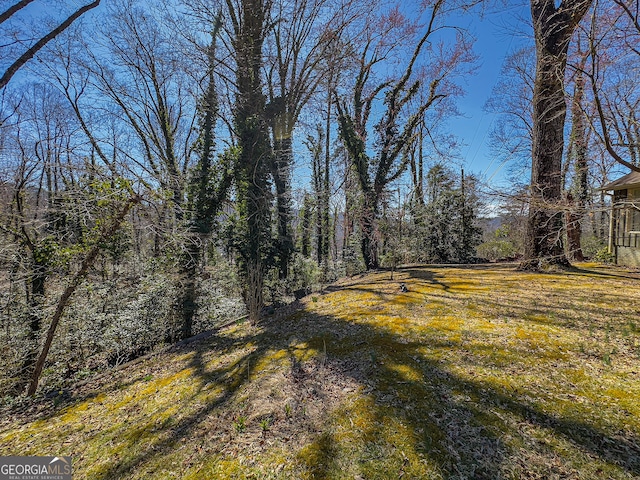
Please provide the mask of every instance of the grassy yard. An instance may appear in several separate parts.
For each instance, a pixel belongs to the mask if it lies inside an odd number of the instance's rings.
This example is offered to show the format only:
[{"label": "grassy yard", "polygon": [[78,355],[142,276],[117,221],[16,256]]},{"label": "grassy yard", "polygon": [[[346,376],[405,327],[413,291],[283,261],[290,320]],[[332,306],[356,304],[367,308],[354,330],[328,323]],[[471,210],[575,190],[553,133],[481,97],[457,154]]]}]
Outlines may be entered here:
[{"label": "grassy yard", "polygon": [[[0,428],[0,455],[72,455],[76,479],[151,478],[303,478],[386,479],[406,478],[445,479],[609,479],[640,478],[640,276],[617,269],[584,264],[572,272],[541,274],[516,272],[513,266],[441,267],[407,267],[395,273],[383,272],[347,279],[268,318],[256,329],[244,323],[216,332],[203,341],[172,350],[75,389],[62,403],[42,402],[26,410],[3,412]],[[401,292],[399,282],[405,282],[409,291]]]}]

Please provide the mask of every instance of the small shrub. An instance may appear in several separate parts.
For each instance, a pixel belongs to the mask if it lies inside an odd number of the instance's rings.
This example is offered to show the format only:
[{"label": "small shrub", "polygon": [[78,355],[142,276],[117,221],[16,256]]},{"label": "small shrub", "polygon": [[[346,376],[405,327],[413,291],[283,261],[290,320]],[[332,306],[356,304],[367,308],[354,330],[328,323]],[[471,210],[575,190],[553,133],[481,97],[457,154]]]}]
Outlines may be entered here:
[{"label": "small shrub", "polygon": [[264,432],[268,431],[270,427],[270,418],[264,418],[260,423],[261,430]]},{"label": "small shrub", "polygon": [[294,260],[291,269],[291,283],[289,287],[291,291],[299,290],[303,289],[309,291],[314,289],[319,282],[322,273],[316,261],[310,258],[306,258],[297,253],[294,256]]},{"label": "small shrub", "polygon": [[246,420],[244,416],[239,416],[234,423],[234,426],[235,430],[239,433],[243,433],[246,429]]},{"label": "small shrub", "polygon": [[593,235],[590,235],[581,237],[581,247],[584,257],[591,259],[596,260],[596,256],[598,256],[599,252],[606,251],[607,247],[606,241]]},{"label": "small shrub", "polygon": [[394,268],[405,261],[405,257],[410,257],[403,250],[399,245],[394,245],[392,244],[391,248],[380,258],[381,264],[384,268]]},{"label": "small shrub", "polygon": [[344,253],[344,271],[346,276],[352,276],[366,271],[366,267],[360,251],[358,246],[351,240],[346,247]]},{"label": "small shrub", "polygon": [[611,264],[615,263],[615,255],[609,252],[607,246],[597,251],[595,255],[593,256],[593,260],[598,262],[607,264]]}]

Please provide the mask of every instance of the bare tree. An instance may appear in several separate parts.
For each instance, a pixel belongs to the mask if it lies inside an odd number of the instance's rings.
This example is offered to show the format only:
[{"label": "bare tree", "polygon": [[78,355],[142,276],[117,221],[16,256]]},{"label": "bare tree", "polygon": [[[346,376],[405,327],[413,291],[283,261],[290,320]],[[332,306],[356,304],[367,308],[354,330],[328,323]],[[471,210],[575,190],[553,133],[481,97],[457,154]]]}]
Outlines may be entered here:
[{"label": "bare tree", "polygon": [[[341,137],[356,172],[362,195],[362,212],[360,220],[362,232],[362,252],[367,269],[374,269],[379,267],[376,225],[381,200],[388,185],[404,173],[410,161],[406,146],[410,144],[417,128],[427,111],[455,91],[449,78],[460,72],[461,66],[474,61],[470,45],[464,35],[459,32],[456,43],[449,50],[443,49],[440,56],[434,55],[428,69],[422,70],[417,79],[413,71],[418,69],[417,63],[424,47],[442,27],[440,20],[444,13],[445,0],[439,0],[431,6],[427,15],[427,23],[424,33],[420,36],[404,71],[397,79],[384,81],[371,87],[378,63],[391,53],[389,45],[394,45],[386,38],[376,44],[373,37],[368,38],[360,54],[359,67],[350,103],[338,98],[336,102]],[[385,95],[383,116],[375,127],[377,137],[375,158],[370,158],[366,144],[369,118],[377,97],[381,92]],[[423,84],[425,89],[424,99],[412,110],[408,108]],[[401,14],[397,10],[391,12],[388,18],[393,25],[401,24]],[[391,30],[385,33],[390,36],[398,33]]]},{"label": "bare tree", "polygon": [[640,72],[640,25],[638,20],[640,13],[640,7],[637,2],[626,0],[614,0],[613,5],[596,0],[589,24],[585,29],[588,40],[589,65],[581,68],[583,74],[587,76],[596,111],[595,119],[591,122],[596,134],[610,156],[618,163],[634,171],[640,171],[640,89],[635,79]]},{"label": "bare tree", "polygon": [[208,49],[208,70],[202,95],[198,104],[198,119],[199,135],[194,150],[198,157],[190,178],[188,192],[188,209],[187,244],[183,253],[182,270],[184,277],[180,302],[183,319],[182,324],[182,339],[192,336],[192,326],[197,307],[197,288],[200,277],[202,260],[206,252],[206,246],[215,224],[217,215],[221,209],[229,191],[232,180],[231,164],[234,158],[231,152],[216,157],[215,144],[215,131],[218,112],[218,101],[215,78],[216,52],[216,43],[221,24],[221,19],[219,15],[215,21],[211,35],[211,42]]},{"label": "bare tree", "polygon": [[584,87],[585,79],[579,69],[574,77],[574,87],[571,112],[571,130],[565,171],[569,169],[572,164],[574,168],[573,184],[571,189],[566,192],[567,208],[565,220],[567,235],[567,251],[569,259],[580,261],[584,260],[581,244],[582,228],[582,221],[585,214],[589,196],[589,189],[588,176],[589,170],[587,154],[588,140],[588,124],[583,107],[584,99]]},{"label": "bare tree", "polygon": [[269,94],[267,109],[274,150],[272,174],[276,191],[277,217],[277,253],[279,257],[279,273],[281,278],[286,278],[293,245],[290,223],[291,211],[291,192],[290,181],[293,156],[293,134],[302,110],[314,95],[325,78],[333,79],[335,61],[332,57],[344,54],[335,48],[337,40],[354,16],[349,13],[351,5],[337,5],[329,0],[307,0],[292,2],[280,0],[274,3],[272,10],[273,33],[266,39],[267,53],[267,86]]},{"label": "bare tree", "polygon": [[12,201],[2,213],[0,227],[16,246],[21,258],[20,268],[23,272],[24,287],[27,307],[27,349],[22,365],[21,378],[29,374],[34,364],[43,321],[42,311],[47,291],[47,285],[52,268],[56,261],[56,251],[60,245],[70,245],[82,241],[82,235],[69,229],[73,205],[68,201],[76,192],[74,173],[77,167],[73,151],[75,126],[57,91],[45,85],[35,84],[24,90],[19,100],[18,115],[13,130],[12,145],[3,145],[8,150],[5,154],[17,158],[13,170]]},{"label": "bare tree", "polygon": [[[108,48],[108,52],[93,53],[88,40],[84,54],[75,59],[70,52],[60,51],[60,67],[50,72],[69,101],[94,151],[114,175],[122,166],[130,176],[136,177],[150,190],[153,207],[158,213],[154,223],[154,254],[160,257],[167,246],[174,253],[179,273],[175,277],[178,296],[175,302],[176,317],[183,322],[167,331],[167,341],[191,336],[203,249],[210,234],[216,215],[229,187],[231,177],[226,166],[219,173],[214,139],[218,108],[214,68],[217,60],[213,42],[204,52],[206,71],[202,78],[197,78],[205,69],[188,65],[180,55],[181,38],[177,38],[156,9],[124,1],[112,11],[99,40]],[[86,119],[95,111],[106,111],[130,139],[129,148],[119,145],[117,138],[99,140],[98,135],[106,133]],[[218,35],[219,18],[214,20],[213,35]],[[229,156],[222,156],[221,163],[229,164]],[[199,80],[196,86],[190,84],[191,76]],[[110,159],[107,150],[113,152]]]},{"label": "bare tree", "polygon": [[179,59],[173,42],[178,40],[155,18],[160,12],[148,11],[127,1],[114,8],[109,22],[105,23],[104,34],[110,57],[106,58],[94,57],[91,65],[98,87],[117,107],[137,138],[141,149],[138,155],[130,155],[129,159],[137,162],[152,174],[162,187],[171,193],[173,212],[178,220],[182,219],[186,177],[189,164],[189,149],[192,143],[192,127],[195,117],[192,100],[185,88],[184,64]]},{"label": "bare tree", "polygon": [[[17,161],[13,168],[12,202],[4,205],[0,215],[0,229],[10,241],[17,256],[15,271],[23,273],[25,311],[21,330],[25,331],[23,358],[18,373],[17,389],[30,382],[29,395],[34,393],[56,330],[71,296],[101,253],[112,245],[129,210],[140,199],[131,192],[130,183],[111,175],[106,182],[100,182],[85,148],[86,140],[72,110],[60,92],[50,86],[37,84],[23,92],[18,111],[20,115],[12,129],[14,135],[12,145],[5,145],[7,152],[3,151],[3,159],[15,156]],[[51,318],[48,314],[47,304],[56,290],[51,279],[72,272],[78,256],[86,253],[68,287],[55,301],[58,306]],[[127,202],[126,209],[113,216],[113,199],[121,192],[117,189],[123,185],[132,202]],[[43,329],[49,323],[43,350],[38,353]]]},{"label": "bare tree", "polygon": [[523,183],[522,178],[526,172],[531,170],[531,152],[533,124],[532,100],[534,87],[535,65],[535,56],[534,47],[525,46],[509,54],[505,59],[497,82],[483,109],[498,116],[490,135],[490,146],[495,159],[499,164],[492,164],[497,169],[504,165],[509,165],[511,183],[515,186],[514,190],[520,191]]},{"label": "bare tree", "polygon": [[562,198],[562,167],[566,110],[564,87],[568,48],[572,35],[591,4],[591,0],[563,0],[557,7],[553,0],[531,0],[531,8],[536,46],[536,73],[534,87],[533,108],[532,164],[529,211],[525,249],[525,257],[519,268],[525,270],[537,270],[547,264],[568,266],[562,243],[563,217],[560,205]]}]

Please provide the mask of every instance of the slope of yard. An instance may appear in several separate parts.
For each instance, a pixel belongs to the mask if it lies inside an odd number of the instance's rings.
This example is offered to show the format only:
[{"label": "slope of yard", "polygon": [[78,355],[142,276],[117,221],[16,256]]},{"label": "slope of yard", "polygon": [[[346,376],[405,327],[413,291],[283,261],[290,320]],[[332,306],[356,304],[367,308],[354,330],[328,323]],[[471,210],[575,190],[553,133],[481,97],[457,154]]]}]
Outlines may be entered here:
[{"label": "slope of yard", "polygon": [[[526,479],[605,479],[640,478],[640,277],[621,270],[584,264],[573,272],[542,274],[515,272],[513,266],[441,267],[406,267],[391,277],[388,271],[340,281],[325,293],[307,297],[297,306],[278,312],[254,329],[243,323],[214,333],[206,339],[140,362],[71,392],[62,403],[37,405],[26,411],[3,412],[0,428],[0,455],[72,455],[76,478],[99,479],[128,478],[334,478],[357,479],[423,478]],[[406,282],[409,292],[401,293],[398,282]]]}]

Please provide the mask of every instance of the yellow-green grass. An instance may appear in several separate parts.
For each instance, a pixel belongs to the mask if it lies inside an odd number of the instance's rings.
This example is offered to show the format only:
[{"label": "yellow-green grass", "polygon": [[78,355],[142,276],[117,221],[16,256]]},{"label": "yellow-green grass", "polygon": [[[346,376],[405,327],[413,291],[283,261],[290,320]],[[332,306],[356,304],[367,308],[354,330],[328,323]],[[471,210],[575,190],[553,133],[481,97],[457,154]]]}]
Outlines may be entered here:
[{"label": "yellow-green grass", "polygon": [[[326,478],[363,479],[414,478],[540,479],[555,478],[595,479],[640,478],[640,280],[638,276],[609,266],[583,265],[569,272],[541,274],[518,272],[511,266],[443,267],[406,267],[394,273],[380,272],[343,280],[324,293],[304,298],[299,308],[280,312],[257,327],[243,324],[218,332],[203,341],[125,368],[99,382],[75,389],[72,399],[60,407],[41,405],[30,412],[12,411],[0,425],[0,455],[72,455],[76,478],[99,479],[126,478]],[[402,293],[399,283],[404,282],[410,291]]]}]

